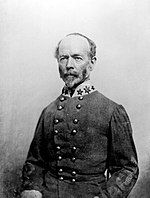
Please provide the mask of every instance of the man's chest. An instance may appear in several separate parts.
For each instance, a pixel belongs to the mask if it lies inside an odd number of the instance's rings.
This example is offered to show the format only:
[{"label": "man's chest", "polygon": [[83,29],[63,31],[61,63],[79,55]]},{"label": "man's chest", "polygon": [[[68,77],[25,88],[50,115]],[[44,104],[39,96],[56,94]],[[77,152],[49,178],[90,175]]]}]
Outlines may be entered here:
[{"label": "man's chest", "polygon": [[69,148],[71,153],[73,150],[77,152],[77,148],[81,150],[86,153],[96,149],[103,150],[107,145],[107,138],[109,127],[109,121],[108,116],[105,109],[99,105],[98,101],[93,101],[89,98],[79,97],[73,98],[68,98],[63,101],[61,96],[56,104],[52,114],[47,119],[46,123],[47,123],[45,132],[46,134],[46,138],[48,142],[53,141],[54,144],[61,146],[61,148]]}]

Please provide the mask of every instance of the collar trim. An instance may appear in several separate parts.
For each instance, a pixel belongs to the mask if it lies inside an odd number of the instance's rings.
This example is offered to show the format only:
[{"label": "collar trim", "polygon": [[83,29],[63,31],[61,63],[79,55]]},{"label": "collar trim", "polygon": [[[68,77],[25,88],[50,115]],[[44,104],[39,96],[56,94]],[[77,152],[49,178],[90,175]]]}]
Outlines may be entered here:
[{"label": "collar trim", "polygon": [[[92,84],[91,86],[90,82],[85,82],[83,83],[76,88],[72,96],[73,97],[87,95],[97,90],[96,89]],[[62,94],[65,96],[71,97],[71,91],[69,90],[68,89],[65,85],[62,91]]]}]

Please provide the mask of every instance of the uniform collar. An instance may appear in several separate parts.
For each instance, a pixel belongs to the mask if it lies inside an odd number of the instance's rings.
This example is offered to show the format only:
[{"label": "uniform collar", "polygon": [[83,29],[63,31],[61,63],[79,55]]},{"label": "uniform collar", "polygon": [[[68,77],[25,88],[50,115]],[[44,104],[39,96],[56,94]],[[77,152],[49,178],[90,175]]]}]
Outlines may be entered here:
[{"label": "uniform collar", "polygon": [[62,94],[65,96],[72,97],[87,95],[97,90],[96,89],[94,86],[94,85],[91,84],[90,80],[87,81],[83,82],[83,83],[76,87],[76,88],[72,96],[71,96],[71,92],[68,88],[67,86],[64,86],[62,90]]}]

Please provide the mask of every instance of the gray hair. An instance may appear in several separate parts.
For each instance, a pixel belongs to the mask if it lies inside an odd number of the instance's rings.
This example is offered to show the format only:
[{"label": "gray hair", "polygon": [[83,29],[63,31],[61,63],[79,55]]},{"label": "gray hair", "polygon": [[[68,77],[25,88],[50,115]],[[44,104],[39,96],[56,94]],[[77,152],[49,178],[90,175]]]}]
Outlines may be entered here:
[{"label": "gray hair", "polygon": [[[90,50],[89,55],[91,59],[95,56],[96,56],[96,44],[90,39],[84,35],[80,33],[71,33],[65,36],[75,35],[76,36],[80,36],[84,38],[88,41],[90,48]],[[58,43],[58,44],[55,50],[55,57],[58,61],[59,51],[59,46],[62,40],[61,39]]]}]

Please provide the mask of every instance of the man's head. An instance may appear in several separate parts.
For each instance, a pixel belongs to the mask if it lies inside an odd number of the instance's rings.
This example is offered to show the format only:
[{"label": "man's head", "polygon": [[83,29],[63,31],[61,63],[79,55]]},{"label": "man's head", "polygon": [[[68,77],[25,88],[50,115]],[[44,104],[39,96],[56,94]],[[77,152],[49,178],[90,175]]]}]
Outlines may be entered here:
[{"label": "man's head", "polygon": [[74,88],[75,87],[86,80],[90,78],[90,73],[93,69],[93,67],[96,61],[96,56],[95,58],[96,52],[96,46],[92,40],[81,34],[77,33],[73,33],[68,35],[58,43],[58,45],[56,49],[55,56],[58,62],[59,68],[60,76],[68,87],[70,88]]}]

